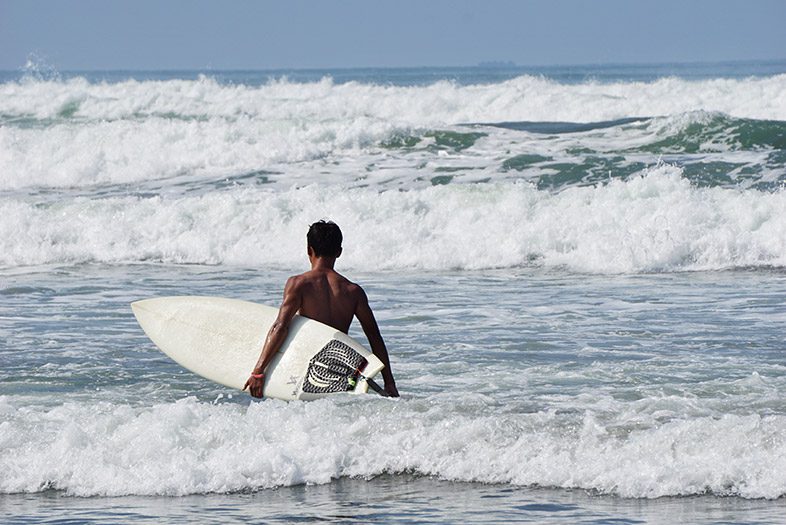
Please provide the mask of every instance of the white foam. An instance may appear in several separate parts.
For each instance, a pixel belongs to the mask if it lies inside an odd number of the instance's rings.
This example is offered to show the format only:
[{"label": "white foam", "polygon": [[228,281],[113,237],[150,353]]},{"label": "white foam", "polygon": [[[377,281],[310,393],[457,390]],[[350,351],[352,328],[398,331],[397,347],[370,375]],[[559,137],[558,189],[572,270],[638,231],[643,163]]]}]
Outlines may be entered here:
[{"label": "white foam", "polygon": [[70,402],[53,408],[17,406],[6,397],[0,432],[0,493],[35,492],[53,488],[75,495],[173,495],[250,490],[306,483],[325,483],[342,476],[372,477],[385,473],[417,473],[449,480],[591,489],[635,498],[708,493],[756,498],[777,498],[786,494],[786,466],[783,453],[786,419],[782,416],[721,416],[678,420],[621,433],[589,414],[567,422],[552,412],[488,415],[457,408],[456,400],[401,400],[393,406],[390,401],[370,399],[362,403],[327,400],[310,403],[263,402],[249,406],[201,403],[192,398],[176,402],[140,407],[94,402]]},{"label": "white foam", "polygon": [[46,186],[63,187],[150,181],[182,174],[220,176],[264,169],[274,170],[300,162],[358,156],[393,134],[479,122],[522,121],[592,122],[636,116],[677,115],[695,111],[719,112],[735,117],[786,120],[786,75],[762,78],[689,81],[669,77],[648,83],[635,82],[564,84],[538,77],[524,76],[497,84],[461,86],[444,80],[427,86],[408,87],[386,86],[354,82],[336,84],[329,79],[311,83],[273,82],[261,86],[223,85],[211,79],[93,83],[80,78],[63,81],[25,81],[0,84],[0,116],[17,124],[0,126],[0,189]]},{"label": "white foam", "polygon": [[223,85],[208,77],[195,80],[141,81],[131,80],[115,83],[91,83],[81,78],[64,81],[33,81],[11,82],[0,85],[0,113],[10,115],[30,115],[40,119],[55,119],[66,111],[76,119],[113,120],[172,114],[184,117],[237,119],[245,116],[264,121],[287,120],[342,120],[363,115],[373,118],[426,126],[489,121],[542,121],[593,122],[633,116],[659,116],[698,110],[722,112],[737,117],[786,120],[786,75],[743,79],[717,79],[692,81],[675,78],[663,78],[650,82],[632,82],[563,84],[540,77],[526,75],[505,82],[464,86],[448,81],[413,87],[367,84],[356,82],[336,84],[329,78],[309,83],[298,83],[281,80],[259,86]]},{"label": "white foam", "polygon": [[314,185],[284,190],[257,188],[233,188],[192,196],[116,197],[97,199],[83,197],[43,204],[31,203],[27,198],[0,200],[0,265],[11,266],[94,261],[107,262],[163,261],[168,262],[299,268],[303,265],[307,225],[326,216],[340,224],[345,234],[345,252],[338,266],[356,269],[476,269],[514,267],[533,264],[599,273],[715,269],[745,266],[786,266],[786,191],[772,193],[724,188],[696,188],[680,176],[680,169],[663,164],[627,181],[616,180],[598,187],[572,187],[558,193],[540,191],[525,183],[454,184],[399,191]]}]

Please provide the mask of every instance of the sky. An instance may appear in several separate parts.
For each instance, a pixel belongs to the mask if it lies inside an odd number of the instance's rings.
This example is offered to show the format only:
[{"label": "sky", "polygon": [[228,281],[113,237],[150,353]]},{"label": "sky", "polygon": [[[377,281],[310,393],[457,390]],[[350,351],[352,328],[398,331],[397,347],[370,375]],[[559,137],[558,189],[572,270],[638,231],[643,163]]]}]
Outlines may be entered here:
[{"label": "sky", "polygon": [[203,0],[0,0],[0,70],[19,70],[30,59],[58,70],[161,70],[292,69],[374,67],[470,66],[487,61],[510,61],[523,66],[600,64],[605,63],[672,63],[786,59],[786,0],[344,0],[207,1]]}]

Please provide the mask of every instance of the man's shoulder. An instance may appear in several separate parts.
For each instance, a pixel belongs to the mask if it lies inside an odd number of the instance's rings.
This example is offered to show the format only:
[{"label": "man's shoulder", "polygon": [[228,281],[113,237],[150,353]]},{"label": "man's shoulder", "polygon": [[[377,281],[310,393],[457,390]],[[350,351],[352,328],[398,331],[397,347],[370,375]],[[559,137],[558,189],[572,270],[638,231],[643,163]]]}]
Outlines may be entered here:
[{"label": "man's shoulder", "polygon": [[338,273],[334,271],[333,276],[348,292],[353,293],[363,292],[362,287],[358,284],[352,281],[343,275]]},{"label": "man's shoulder", "polygon": [[365,300],[366,296],[365,290],[358,284],[354,282],[347,280],[346,289],[348,294],[349,294],[358,300]]},{"label": "man's shoulder", "polygon": [[287,280],[286,285],[287,283],[287,286],[297,285],[301,283],[307,278],[306,273],[302,273],[304,274],[299,274],[290,276]]},{"label": "man's shoulder", "polygon": [[325,276],[330,281],[339,286],[343,293],[349,296],[359,298],[365,297],[365,292],[362,287],[345,276],[333,270]]},{"label": "man's shoulder", "polygon": [[308,286],[309,282],[313,281],[313,276],[308,275],[311,272],[303,272],[305,273],[290,276],[286,282],[285,289],[296,292],[300,292],[303,288]]}]

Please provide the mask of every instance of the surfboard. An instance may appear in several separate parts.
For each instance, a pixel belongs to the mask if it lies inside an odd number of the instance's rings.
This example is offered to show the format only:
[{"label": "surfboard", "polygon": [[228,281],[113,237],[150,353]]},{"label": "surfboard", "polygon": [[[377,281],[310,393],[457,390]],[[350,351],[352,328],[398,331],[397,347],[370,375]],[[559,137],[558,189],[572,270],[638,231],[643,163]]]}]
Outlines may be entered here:
[{"label": "surfboard", "polygon": [[[183,367],[205,378],[231,388],[242,389],[259,357],[267,334],[278,313],[276,308],[243,300],[200,296],[176,296],[147,299],[133,302],[131,308],[141,327],[158,348]],[[361,344],[342,332],[320,322],[296,315],[291,324],[286,339],[266,370],[264,396],[286,400],[311,400],[346,392],[367,393],[370,380],[385,367],[382,362]]]}]

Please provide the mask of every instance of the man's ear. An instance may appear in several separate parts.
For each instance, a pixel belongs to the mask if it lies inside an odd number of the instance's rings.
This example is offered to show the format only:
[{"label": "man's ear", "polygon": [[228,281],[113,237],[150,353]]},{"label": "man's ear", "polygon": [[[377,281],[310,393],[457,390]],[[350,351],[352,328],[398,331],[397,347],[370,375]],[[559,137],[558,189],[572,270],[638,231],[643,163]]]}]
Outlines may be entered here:
[{"label": "man's ear", "polygon": [[309,257],[313,256],[314,253],[313,248],[309,245],[307,245],[307,253]]},{"label": "man's ear", "polygon": [[337,258],[341,256],[343,250],[344,249],[340,247],[338,250],[336,257]]}]

